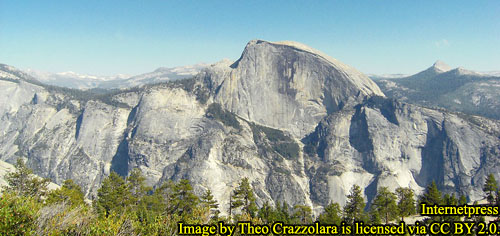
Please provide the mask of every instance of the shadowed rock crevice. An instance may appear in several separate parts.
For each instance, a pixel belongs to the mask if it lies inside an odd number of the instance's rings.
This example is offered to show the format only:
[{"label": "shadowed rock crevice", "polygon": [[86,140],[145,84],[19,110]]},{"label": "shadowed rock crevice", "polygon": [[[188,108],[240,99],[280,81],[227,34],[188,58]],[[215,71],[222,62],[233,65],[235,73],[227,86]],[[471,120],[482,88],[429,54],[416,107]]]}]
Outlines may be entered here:
[{"label": "shadowed rock crevice", "polygon": [[326,153],[325,153],[328,147],[328,139],[327,137],[329,132],[328,129],[328,118],[324,121],[319,123],[314,132],[311,133],[302,139],[301,141],[304,145],[303,152],[312,158],[316,156],[321,160],[326,162],[327,160]]},{"label": "shadowed rock crevice", "polygon": [[78,117],[76,121],[75,136],[75,140],[77,140],[79,136],[80,132],[80,129],[82,124],[84,111],[82,111],[80,115]]},{"label": "shadowed rock crevice", "polygon": [[128,142],[125,137],[120,143],[117,150],[116,154],[113,157],[111,163],[111,171],[113,171],[117,173],[122,176],[126,176],[128,175],[129,167],[129,162],[130,158],[129,153],[129,147]]},{"label": "shadowed rock crevice", "polygon": [[377,193],[378,187],[378,178],[376,178],[372,180],[370,184],[366,187],[364,192],[367,197],[366,202],[367,200],[366,208],[365,206],[365,210],[369,210],[373,202],[372,202],[375,197]]},{"label": "shadowed rock crevice", "polygon": [[399,125],[399,123],[396,116],[396,110],[399,106],[399,102],[398,101],[394,99],[390,99],[378,96],[373,96],[368,99],[365,103],[368,107],[373,108],[380,110],[381,114],[390,122],[396,125]]},{"label": "shadowed rock crevice", "polygon": [[443,174],[444,168],[443,164],[444,159],[443,152],[445,152],[444,147],[446,139],[446,132],[444,126],[444,120],[441,125],[441,128],[436,125],[433,121],[427,121],[428,132],[426,138],[426,143],[422,150],[422,166],[418,174],[415,179],[420,186],[425,186],[429,185],[434,180],[438,186],[443,186],[444,172]]},{"label": "shadowed rock crevice", "polygon": [[368,128],[368,124],[366,118],[366,114],[364,108],[360,106],[358,106],[354,115],[351,120],[349,131],[349,141],[352,147],[354,147],[358,152],[363,153],[367,153],[373,150],[373,145],[370,139],[370,134]]},{"label": "shadowed rock crevice", "polygon": [[129,114],[128,118],[127,119],[127,126],[128,126],[135,120],[137,112],[139,105],[138,105],[134,107]]}]

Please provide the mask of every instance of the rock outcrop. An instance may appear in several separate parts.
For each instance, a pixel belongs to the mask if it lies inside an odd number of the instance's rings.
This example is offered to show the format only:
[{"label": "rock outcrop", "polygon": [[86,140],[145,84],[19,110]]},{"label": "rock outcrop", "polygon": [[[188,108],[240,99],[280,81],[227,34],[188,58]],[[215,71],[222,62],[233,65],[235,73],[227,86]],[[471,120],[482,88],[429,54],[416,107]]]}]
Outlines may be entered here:
[{"label": "rock outcrop", "polygon": [[312,131],[317,123],[326,115],[340,110],[346,106],[353,106],[369,96],[376,95],[383,96],[383,94],[373,81],[358,71],[326,55],[299,43],[291,42],[279,42],[275,43],[258,40],[253,40],[248,43],[240,59],[230,66],[215,73],[211,71],[205,72],[199,76],[207,77],[209,87],[214,98],[214,102],[221,104],[224,108],[245,119],[268,126],[287,130],[298,137],[302,137]]}]

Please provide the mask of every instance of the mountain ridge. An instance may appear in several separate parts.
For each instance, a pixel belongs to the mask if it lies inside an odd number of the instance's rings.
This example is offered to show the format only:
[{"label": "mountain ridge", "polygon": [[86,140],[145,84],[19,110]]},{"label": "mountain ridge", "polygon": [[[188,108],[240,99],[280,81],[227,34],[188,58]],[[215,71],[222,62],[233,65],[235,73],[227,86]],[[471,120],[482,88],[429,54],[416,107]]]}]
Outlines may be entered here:
[{"label": "mountain ridge", "polygon": [[385,78],[374,80],[388,97],[399,99],[403,101],[430,107],[438,107],[470,114],[483,116],[495,119],[500,119],[500,96],[500,77],[493,76],[482,74],[459,67],[452,69],[446,66],[445,71],[437,68],[434,65],[429,68],[416,74],[400,78]]},{"label": "mountain ridge", "polygon": [[142,171],[150,185],[159,185],[165,180],[190,179],[197,194],[209,189],[220,204],[222,212],[226,212],[230,193],[243,177],[247,177],[254,189],[258,205],[268,202],[273,206],[277,201],[311,206],[315,209],[332,201],[344,204],[350,189],[354,184],[360,185],[366,198],[372,200],[380,186],[387,186],[392,190],[398,187],[411,187],[418,192],[433,180],[446,192],[468,196],[472,200],[480,198],[481,187],[472,183],[481,183],[489,173],[500,173],[500,139],[500,122],[480,117],[472,117],[441,110],[425,108],[385,97],[378,87],[365,76],[336,68],[314,54],[279,45],[264,42],[249,45],[236,66],[231,67],[232,62],[224,61],[208,67],[193,78],[162,83],[107,94],[105,98],[96,99],[92,93],[83,91],[84,100],[74,95],[74,90],[53,89],[21,79],[0,79],[0,96],[8,99],[0,104],[0,118],[4,125],[0,129],[0,160],[12,163],[18,158],[26,158],[28,166],[41,176],[51,178],[56,184],[71,178],[83,188],[87,196],[93,196],[103,180],[112,170],[126,176],[135,167]]},{"label": "mountain ridge", "polygon": [[120,74],[111,76],[99,76],[75,73],[71,71],[54,73],[38,71],[29,69],[24,71],[27,74],[48,85],[87,90],[92,89],[126,89],[144,85],[169,81],[173,80],[189,78],[195,76],[200,71],[209,65],[202,63],[192,65],[173,67],[160,67],[151,72],[141,74],[132,76]]}]

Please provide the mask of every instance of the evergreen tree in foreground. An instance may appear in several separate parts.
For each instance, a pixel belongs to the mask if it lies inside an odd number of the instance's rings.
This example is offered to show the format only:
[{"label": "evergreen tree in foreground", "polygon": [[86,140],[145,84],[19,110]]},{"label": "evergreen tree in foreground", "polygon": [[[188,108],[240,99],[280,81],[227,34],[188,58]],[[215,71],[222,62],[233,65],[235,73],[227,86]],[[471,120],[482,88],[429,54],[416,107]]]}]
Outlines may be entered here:
[{"label": "evergreen tree in foreground", "polygon": [[[443,197],[443,204],[446,205],[457,206],[458,204],[458,200],[455,196],[454,194],[445,194]],[[450,222],[458,221],[460,220],[460,216],[444,215],[446,216],[442,216],[443,221]]]},{"label": "evergreen tree in foreground", "polygon": [[281,221],[285,223],[291,223],[290,208],[288,204],[284,201],[281,205],[279,201],[278,201],[276,205],[276,208],[277,220],[274,221]]},{"label": "evergreen tree in foreground", "polygon": [[201,199],[201,204],[208,208],[210,212],[211,218],[212,220],[217,221],[219,217],[220,212],[218,209],[219,205],[217,202],[217,200],[215,200],[210,189],[207,189],[205,193],[201,196],[200,201]]},{"label": "evergreen tree in foreground", "polygon": [[266,201],[260,209],[259,207],[258,213],[258,217],[266,224],[270,224],[278,220],[278,214],[276,210],[270,205],[268,201]]},{"label": "evergreen tree in foreground", "polygon": [[310,224],[312,221],[312,210],[309,206],[301,205],[295,205],[294,208],[294,215],[293,215],[296,222],[294,223],[301,224]]},{"label": "evergreen tree in foreground", "polygon": [[326,224],[331,224],[340,225],[342,221],[341,214],[341,209],[339,204],[331,202],[330,204],[325,207],[324,212],[320,215],[318,219],[321,223]]},{"label": "evergreen tree in foreground", "polygon": [[461,195],[458,201],[459,206],[460,205],[464,205],[467,204],[467,197],[465,195]]},{"label": "evergreen tree in foreground", "polygon": [[100,190],[98,188],[97,199],[95,202],[95,206],[98,212],[103,216],[108,217],[111,212],[121,213],[130,205],[131,201],[131,195],[126,183],[124,179],[119,175],[115,172],[111,172],[111,174],[103,180]]},{"label": "evergreen tree in foreground", "polygon": [[392,220],[396,218],[397,214],[397,209],[396,200],[397,198],[395,194],[389,191],[388,187],[381,187],[378,191],[378,192],[375,198],[371,207],[373,212],[374,210],[380,218],[381,217],[385,222],[387,224]]},{"label": "evergreen tree in foreground", "polygon": [[241,207],[242,212],[246,213],[252,217],[254,217],[256,212],[257,212],[257,207],[255,202],[256,200],[253,190],[250,185],[248,178],[243,178],[240,183],[238,187],[233,191],[231,198],[231,208],[234,209]]},{"label": "evergreen tree in foreground", "polygon": [[484,185],[483,190],[487,195],[487,199],[488,201],[491,205],[495,203],[496,197],[495,195],[497,192],[498,191],[497,182],[493,174],[491,173],[490,173],[487,178]]},{"label": "evergreen tree in foreground", "polygon": [[396,194],[398,198],[397,206],[398,210],[398,214],[401,218],[401,221],[404,221],[404,217],[407,217],[412,215],[416,213],[416,209],[414,195],[414,191],[412,190],[413,189],[400,187],[396,189]]},{"label": "evergreen tree in foreground", "polygon": [[136,206],[141,204],[144,199],[148,194],[148,193],[152,191],[152,187],[146,185],[146,179],[142,174],[142,172],[138,169],[133,169],[130,174],[126,179],[127,187],[131,195],[131,202]]},{"label": "evergreen tree in foreground", "polygon": [[[433,182],[429,185],[428,185],[424,193],[421,197],[420,199],[420,203],[424,203],[428,205],[428,206],[433,205],[442,205],[443,201],[442,196],[442,194],[437,187],[435,181],[431,181]],[[434,221],[442,221],[443,217],[438,215],[434,215],[429,218]],[[419,206],[419,210],[420,208],[422,206]]]},{"label": "evergreen tree in foreground", "polygon": [[351,188],[350,193],[347,197],[347,202],[345,206],[343,211],[344,213],[344,220],[349,224],[351,224],[356,221],[362,221],[366,218],[365,215],[364,209],[366,204],[365,203],[360,186],[356,185],[355,185]]},{"label": "evergreen tree in foreground", "polygon": [[420,202],[425,203],[428,205],[440,205],[442,202],[442,194],[437,187],[435,181],[432,181],[432,182],[426,189],[423,196],[421,197]]},{"label": "evergreen tree in foreground", "polygon": [[198,206],[199,202],[199,196],[195,195],[192,187],[190,184],[189,180],[181,179],[177,184],[173,186],[171,194],[169,200],[169,213],[176,214],[180,216],[186,216],[192,213],[194,209]]}]

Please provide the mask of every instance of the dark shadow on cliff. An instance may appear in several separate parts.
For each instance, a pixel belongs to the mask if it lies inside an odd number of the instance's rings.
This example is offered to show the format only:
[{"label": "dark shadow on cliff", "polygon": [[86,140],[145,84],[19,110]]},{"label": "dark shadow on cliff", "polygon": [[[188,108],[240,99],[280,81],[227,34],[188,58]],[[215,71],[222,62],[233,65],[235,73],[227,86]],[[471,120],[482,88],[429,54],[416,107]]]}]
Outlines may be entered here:
[{"label": "dark shadow on cliff", "polygon": [[434,180],[438,186],[442,186],[443,184],[444,173],[443,172],[444,165],[443,160],[444,159],[443,152],[445,143],[446,135],[445,127],[443,121],[441,129],[432,121],[427,121],[428,125],[428,129],[426,143],[422,150],[422,165],[419,174],[415,178],[416,182],[421,186],[427,186]]}]

